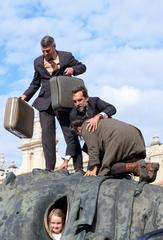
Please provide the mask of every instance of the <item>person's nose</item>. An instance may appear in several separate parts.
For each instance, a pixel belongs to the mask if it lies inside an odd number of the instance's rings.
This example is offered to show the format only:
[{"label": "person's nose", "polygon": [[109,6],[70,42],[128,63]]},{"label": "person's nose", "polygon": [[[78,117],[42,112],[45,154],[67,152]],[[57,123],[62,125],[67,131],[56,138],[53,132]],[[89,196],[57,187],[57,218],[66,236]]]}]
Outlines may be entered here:
[{"label": "person's nose", "polygon": [[76,105],[78,107],[80,107],[80,102],[77,102]]},{"label": "person's nose", "polygon": [[47,56],[48,54],[48,52],[44,52],[44,56]]}]

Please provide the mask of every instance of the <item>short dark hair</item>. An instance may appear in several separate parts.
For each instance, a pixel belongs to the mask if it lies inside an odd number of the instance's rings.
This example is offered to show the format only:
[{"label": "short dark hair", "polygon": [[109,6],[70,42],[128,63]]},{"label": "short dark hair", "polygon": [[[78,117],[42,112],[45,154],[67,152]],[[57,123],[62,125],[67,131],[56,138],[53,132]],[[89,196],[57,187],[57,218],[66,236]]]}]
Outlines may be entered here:
[{"label": "short dark hair", "polygon": [[79,86],[75,88],[72,90],[72,95],[73,95],[80,91],[84,94],[82,95],[87,98],[88,96],[88,92],[85,86]]},{"label": "short dark hair", "polygon": [[77,119],[73,121],[72,121],[71,125],[72,129],[74,129],[78,127],[81,127],[85,119]]},{"label": "short dark hair", "polygon": [[47,35],[43,37],[40,42],[41,46],[41,47],[46,48],[53,45],[56,49],[56,46],[54,38],[48,35]]}]

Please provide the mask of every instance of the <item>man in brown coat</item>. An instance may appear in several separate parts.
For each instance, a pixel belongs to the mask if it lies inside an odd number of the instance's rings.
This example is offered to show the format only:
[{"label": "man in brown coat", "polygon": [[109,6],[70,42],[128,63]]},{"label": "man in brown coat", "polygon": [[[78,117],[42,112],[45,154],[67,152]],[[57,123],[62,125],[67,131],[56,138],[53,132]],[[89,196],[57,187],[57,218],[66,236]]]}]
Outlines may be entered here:
[{"label": "man in brown coat", "polygon": [[[144,140],[142,134],[139,129],[131,125],[121,121],[110,118],[107,119],[101,119],[98,123],[97,129],[93,132],[88,131],[86,127],[87,125],[87,121],[75,120],[77,121],[72,122],[72,126],[75,130],[79,134],[83,137],[87,145],[88,149],[89,161],[88,166],[88,170],[85,175],[88,176],[94,176],[98,175],[100,176],[113,175],[117,175],[121,173],[132,173],[135,175],[140,177],[140,181],[144,181],[151,182],[155,180],[157,171],[160,168],[158,163],[145,163],[146,152]],[[101,152],[103,157],[100,160]]]}]

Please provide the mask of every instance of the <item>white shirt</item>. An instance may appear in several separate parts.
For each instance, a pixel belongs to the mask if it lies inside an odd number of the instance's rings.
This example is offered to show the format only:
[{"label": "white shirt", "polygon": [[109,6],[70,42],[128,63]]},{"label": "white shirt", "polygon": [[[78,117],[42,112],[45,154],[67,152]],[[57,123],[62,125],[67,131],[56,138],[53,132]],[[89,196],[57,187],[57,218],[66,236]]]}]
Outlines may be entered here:
[{"label": "white shirt", "polygon": [[52,234],[53,240],[60,240],[60,239],[62,235],[62,233],[58,233],[60,234]]}]

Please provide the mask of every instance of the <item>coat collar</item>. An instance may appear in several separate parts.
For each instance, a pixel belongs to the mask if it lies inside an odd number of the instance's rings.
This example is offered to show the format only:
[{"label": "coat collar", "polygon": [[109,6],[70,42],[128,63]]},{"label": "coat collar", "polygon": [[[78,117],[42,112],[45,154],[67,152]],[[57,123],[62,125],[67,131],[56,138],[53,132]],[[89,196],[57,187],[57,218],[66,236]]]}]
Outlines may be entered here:
[{"label": "coat collar", "polygon": [[[64,65],[64,55],[65,57],[64,52],[60,51],[58,51],[56,50],[58,55],[60,64],[60,67],[61,69]],[[38,62],[37,62],[39,66],[44,68],[44,58],[42,54],[39,58],[38,56]]]}]

